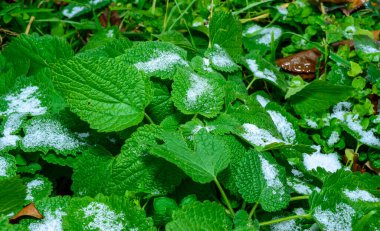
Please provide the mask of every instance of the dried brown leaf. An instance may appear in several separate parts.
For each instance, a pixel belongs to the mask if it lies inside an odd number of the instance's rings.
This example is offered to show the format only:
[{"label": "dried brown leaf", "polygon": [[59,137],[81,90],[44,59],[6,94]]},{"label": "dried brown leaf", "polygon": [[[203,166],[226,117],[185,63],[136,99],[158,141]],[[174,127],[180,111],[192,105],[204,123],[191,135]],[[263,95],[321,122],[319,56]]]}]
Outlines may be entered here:
[{"label": "dried brown leaf", "polygon": [[34,203],[30,203],[30,204],[26,206],[22,209],[15,215],[10,219],[11,224],[12,223],[16,223],[20,218],[24,216],[28,216],[33,217],[39,219],[43,219],[43,217],[37,209]]}]

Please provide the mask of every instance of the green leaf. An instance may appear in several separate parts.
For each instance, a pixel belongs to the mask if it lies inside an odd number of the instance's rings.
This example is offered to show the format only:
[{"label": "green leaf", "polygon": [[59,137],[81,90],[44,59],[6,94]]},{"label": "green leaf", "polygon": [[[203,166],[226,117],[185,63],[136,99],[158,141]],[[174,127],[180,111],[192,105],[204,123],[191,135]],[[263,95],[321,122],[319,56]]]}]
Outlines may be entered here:
[{"label": "green leaf", "polygon": [[22,208],[26,194],[26,188],[19,177],[11,177],[13,178],[4,179],[0,179],[0,215],[7,215],[18,210]]},{"label": "green leaf", "polygon": [[338,103],[347,99],[354,93],[352,87],[339,85],[334,85],[324,81],[315,80],[306,86],[300,91],[290,97],[290,101],[295,110],[298,114],[305,114],[315,112],[323,111]]},{"label": "green leaf", "polygon": [[10,178],[16,176],[16,168],[17,170],[16,164],[16,160],[14,156],[6,153],[0,153],[0,179],[6,178]]},{"label": "green leaf", "polygon": [[87,149],[81,156],[77,157],[74,165],[72,179],[73,182],[71,188],[75,195],[82,196],[88,196],[93,197],[100,193],[105,194],[109,183],[111,181],[112,167],[114,160],[113,156],[106,150],[102,148],[94,148]]},{"label": "green leaf", "polygon": [[278,165],[270,153],[264,152],[262,153],[252,150],[244,155],[239,162],[239,166],[237,169],[236,184],[244,200],[250,203],[254,203],[257,202],[261,204],[262,208],[266,211],[271,212],[280,210],[284,208],[288,205],[290,198],[287,188],[285,170],[282,166]]},{"label": "green leaf", "polygon": [[158,198],[154,198],[153,204],[154,212],[154,216],[155,224],[165,224],[171,221],[173,212],[178,209],[178,205],[177,205],[176,201],[171,198],[165,197],[160,197]]},{"label": "green leaf", "polygon": [[248,50],[257,52],[261,55],[266,54],[272,47],[276,47],[278,45],[280,37],[281,37],[283,32],[281,28],[277,26],[267,26],[264,28],[256,24],[248,24],[244,30],[243,35],[243,41],[244,47]]},{"label": "green leaf", "polygon": [[228,166],[230,159],[230,154],[223,141],[218,137],[209,133],[204,129],[202,129],[193,136],[194,142],[194,150],[191,150],[184,139],[179,133],[173,132],[164,132],[161,137],[165,144],[153,146],[151,150],[152,154],[163,158],[176,165],[181,169],[196,182],[202,183],[206,183],[210,182],[216,178],[218,174]]},{"label": "green leaf", "polygon": [[224,87],[225,81],[219,74],[213,73],[203,75],[199,75],[187,70],[183,69],[178,71],[174,79],[172,95],[172,99],[176,107],[184,114],[199,114],[209,118],[214,117],[219,113],[223,106],[224,100]]},{"label": "green leaf", "polygon": [[380,44],[379,42],[372,39],[366,35],[355,35],[354,38],[354,43],[356,51],[359,57],[366,61],[376,62],[380,62]]},{"label": "green leaf", "polygon": [[78,3],[75,2],[71,3],[65,7],[62,11],[62,13],[65,17],[69,18],[73,18],[92,11],[102,7],[108,4],[109,4],[110,0],[92,1],[94,0],[83,0],[85,1],[81,1]]},{"label": "green leaf", "polygon": [[54,82],[66,98],[69,105],[74,113],[78,114],[81,119],[88,122],[92,128],[102,132],[119,131],[137,124],[142,121],[144,114],[144,109],[151,97],[150,85],[147,81],[134,67],[128,66],[119,61],[108,59],[97,59],[91,58],[85,59],[75,58],[62,63],[57,64],[54,69]]},{"label": "green leaf", "polygon": [[242,28],[239,20],[234,17],[231,13],[226,13],[222,11],[218,11],[213,14],[209,26],[209,30],[210,44],[214,47],[217,43],[221,47],[226,50],[229,55],[234,59],[239,59],[242,52]]},{"label": "green leaf", "polygon": [[40,175],[36,175],[35,177],[31,178],[24,178],[26,185],[27,189],[26,191],[25,204],[29,204],[29,203],[38,201],[49,196],[52,192],[52,184],[49,180],[49,179],[45,177]]},{"label": "green leaf", "polygon": [[145,216],[145,211],[135,206],[125,197],[114,196],[107,197],[100,194],[93,199],[88,197],[78,198],[74,198],[71,200],[67,215],[63,217],[63,229],[75,231],[90,230],[142,230],[151,231],[155,230],[152,219]]},{"label": "green leaf", "polygon": [[[60,59],[65,59],[69,58],[73,56],[73,52],[69,44],[65,42],[64,38],[55,37],[48,35],[43,36],[39,36],[36,34],[30,35],[22,34],[17,37],[4,49],[3,54],[7,59],[9,61],[13,63],[14,69],[25,74],[29,72],[35,72],[43,67],[47,67],[56,62]],[[30,71],[28,65],[26,65],[21,61],[30,62]]]},{"label": "green leaf", "polygon": [[156,136],[160,136],[164,129],[154,125],[144,125],[132,134],[131,138],[127,139],[125,144],[122,148],[121,152],[117,157],[112,167],[112,174],[109,189],[110,193],[124,194],[126,190],[131,191],[148,193],[156,195],[160,194],[164,195],[174,190],[174,187],[180,183],[184,175],[176,166],[160,158],[150,155],[149,147],[156,144]]},{"label": "green leaf", "polygon": [[183,231],[204,230],[213,231],[228,230],[232,230],[232,223],[225,212],[223,207],[214,202],[206,201],[202,203],[200,202],[195,202],[191,204],[185,206],[181,209],[174,212],[173,217],[173,221],[166,225],[166,231]]},{"label": "green leaf", "polygon": [[181,48],[191,52],[195,54],[197,52],[196,50],[186,37],[181,33],[177,31],[173,30],[158,34],[156,37],[163,42],[168,42],[173,44]]},{"label": "green leaf", "polygon": [[152,100],[146,109],[146,112],[152,119],[157,124],[164,120],[167,116],[174,114],[175,109],[174,108],[174,107],[168,87],[163,83],[159,82],[153,82],[153,96]]},{"label": "green leaf", "polygon": [[[233,72],[239,70],[240,68],[233,60],[227,52],[218,44],[214,44],[213,46],[206,51],[205,56],[207,57],[211,64],[211,66],[217,70],[225,72]],[[204,63],[205,66],[207,66],[207,63]],[[207,60],[203,60],[204,62]]]},{"label": "green leaf", "polygon": [[159,77],[162,79],[172,79],[178,67],[188,67],[189,65],[186,60],[186,52],[180,48],[170,43],[164,42],[142,42],[134,46],[130,49],[126,50],[125,54],[118,57],[116,59],[130,65],[134,65],[137,69],[141,71],[150,77],[155,76]]}]

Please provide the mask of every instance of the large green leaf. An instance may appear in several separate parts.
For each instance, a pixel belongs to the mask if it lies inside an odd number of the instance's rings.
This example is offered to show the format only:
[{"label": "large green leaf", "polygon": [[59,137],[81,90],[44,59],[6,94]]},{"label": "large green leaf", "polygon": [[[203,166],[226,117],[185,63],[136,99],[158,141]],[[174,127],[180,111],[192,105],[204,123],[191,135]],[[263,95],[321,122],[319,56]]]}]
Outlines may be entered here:
[{"label": "large green leaf", "polygon": [[207,117],[213,117],[217,115],[223,107],[224,100],[224,79],[219,75],[215,73],[211,73],[203,75],[199,75],[187,70],[181,69],[183,70],[178,71],[174,79],[172,95],[172,99],[175,105],[182,113],[187,114],[200,114]]},{"label": "large green leaf", "polygon": [[215,202],[206,201],[202,203],[200,202],[195,202],[185,206],[181,209],[174,212],[172,221],[166,225],[166,230],[171,231],[187,231],[202,230],[213,231],[232,230],[232,222],[229,218],[225,212],[224,208]]},{"label": "large green leaf", "polygon": [[79,115],[81,119],[88,122],[92,128],[96,129],[103,132],[119,131],[137,124],[142,121],[144,114],[144,109],[151,97],[150,85],[144,77],[133,67],[111,59],[79,58],[76,58],[57,64],[54,69],[54,82],[64,95],[73,112]]},{"label": "large green leaf", "polygon": [[290,101],[293,107],[298,114],[305,114],[315,112],[323,111],[336,104],[349,98],[353,93],[353,88],[347,86],[339,85],[335,85],[328,82],[324,81],[315,80],[306,86],[300,91],[290,97]]},{"label": "large green leaf", "polygon": [[240,159],[238,167],[236,171],[237,176],[235,178],[238,189],[245,201],[252,203],[256,202],[260,203],[263,209],[270,212],[281,210],[288,205],[290,198],[287,188],[285,170],[282,166],[278,165],[270,153],[263,152],[263,153],[252,150],[247,153]]},{"label": "large green leaf", "polygon": [[7,215],[13,212],[17,212],[18,209],[21,209],[26,195],[26,188],[19,177],[15,177],[11,178],[5,179],[0,179],[0,215]]},{"label": "large green leaf", "polygon": [[230,13],[226,13],[222,11],[219,11],[214,13],[210,21],[209,30],[210,42],[212,46],[216,45],[216,44],[220,46],[225,49],[232,58],[236,59],[240,58],[242,50],[242,27],[238,19],[237,19]]},{"label": "large green leaf", "polygon": [[223,140],[218,137],[207,132],[206,129],[202,129],[193,136],[194,148],[193,150],[189,148],[184,139],[179,133],[173,132],[164,132],[161,137],[165,144],[153,146],[151,150],[152,154],[163,158],[176,165],[195,181],[201,183],[206,183],[210,182],[216,178],[218,174],[228,166],[230,159],[230,154],[223,141]]}]

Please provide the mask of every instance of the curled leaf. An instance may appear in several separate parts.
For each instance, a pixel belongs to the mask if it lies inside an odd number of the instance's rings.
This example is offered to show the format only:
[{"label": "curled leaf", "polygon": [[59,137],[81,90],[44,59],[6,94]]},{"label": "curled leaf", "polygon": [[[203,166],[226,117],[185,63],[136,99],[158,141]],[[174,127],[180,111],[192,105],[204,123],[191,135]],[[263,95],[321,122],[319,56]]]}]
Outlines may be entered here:
[{"label": "curled leaf", "polygon": [[34,203],[31,203],[29,204],[23,208],[15,215],[11,218],[10,217],[10,222],[13,223],[17,223],[20,218],[24,216],[28,216],[33,217],[39,219],[43,219],[43,215],[37,210]]}]

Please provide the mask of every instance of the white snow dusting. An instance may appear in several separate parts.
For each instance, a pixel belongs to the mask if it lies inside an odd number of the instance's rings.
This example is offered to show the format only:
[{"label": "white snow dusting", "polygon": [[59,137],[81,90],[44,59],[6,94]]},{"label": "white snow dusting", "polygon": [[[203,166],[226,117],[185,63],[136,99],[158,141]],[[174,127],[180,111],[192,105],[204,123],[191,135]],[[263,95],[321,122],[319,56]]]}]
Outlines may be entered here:
[{"label": "white snow dusting", "polygon": [[34,180],[33,180],[27,183],[27,192],[26,192],[27,194],[25,200],[32,201],[34,200],[34,198],[32,194],[33,190],[34,189],[43,185],[44,183],[44,181],[40,179],[36,179]]},{"label": "white snow dusting", "polygon": [[210,60],[207,58],[203,58],[203,69],[208,72],[212,72],[213,70],[210,65]]},{"label": "white snow dusting", "polygon": [[336,144],[337,142],[338,144],[339,138],[340,140],[339,133],[337,131],[333,131],[329,138],[327,142],[329,146],[332,146]]},{"label": "white snow dusting", "polygon": [[223,68],[226,67],[233,67],[235,64],[231,58],[226,51],[217,44],[215,44],[214,46],[214,50],[215,51],[211,52],[210,57],[209,57],[211,61],[215,66]]},{"label": "white snow dusting", "polygon": [[242,134],[242,137],[246,139],[248,141],[257,146],[266,146],[275,143],[284,143],[284,141],[279,139],[275,137],[266,130],[258,128],[256,125],[248,123],[244,123],[243,126],[245,133]]},{"label": "white snow dusting", "polygon": [[265,28],[261,31],[260,32],[261,35],[263,35],[257,42],[261,44],[268,45],[272,42],[272,34],[273,36],[273,41],[279,39],[282,34],[282,30],[279,28],[273,27],[269,27],[271,28]]},{"label": "white snow dusting", "polygon": [[305,119],[306,124],[311,128],[317,128],[318,126],[318,124],[314,121],[310,119]]},{"label": "white snow dusting", "polygon": [[259,154],[259,159],[260,157],[262,171],[264,175],[264,178],[266,181],[267,186],[274,188],[275,189],[271,192],[274,194],[275,194],[279,193],[281,195],[285,194],[285,191],[283,183],[279,180],[278,176],[279,172],[276,167],[268,162],[265,158],[260,155]]},{"label": "white snow dusting", "polygon": [[351,231],[352,229],[352,217],[353,217],[355,213],[354,209],[350,206],[344,203],[340,203],[336,205],[336,210],[337,211],[333,212],[330,210],[322,210],[320,205],[317,207],[314,212],[314,216],[318,222],[322,224],[324,226],[324,230],[329,231],[333,231],[337,230],[342,231]]},{"label": "white snow dusting", "polygon": [[94,230],[105,231],[119,231],[123,230],[123,228],[124,214],[117,214],[106,205],[102,203],[96,202],[91,202],[87,207],[83,208],[84,214],[85,212],[85,217],[83,218],[92,218],[92,220],[87,226],[87,228]]},{"label": "white snow dusting", "polygon": [[251,35],[257,31],[262,29],[262,27],[258,25],[254,25],[256,24],[253,25],[248,28],[247,29],[244,33],[243,31],[243,36]]},{"label": "white snow dusting", "polygon": [[195,74],[191,74],[190,77],[190,83],[191,83],[190,87],[187,92],[186,97],[187,102],[189,105],[193,105],[198,99],[199,98],[206,93],[212,91],[212,87],[207,80]]},{"label": "white snow dusting", "polygon": [[352,190],[344,189],[343,192],[350,200],[357,202],[357,201],[372,202],[380,202],[380,199],[376,197],[367,191],[363,190],[361,190],[357,188],[358,189]]},{"label": "white snow dusting", "polygon": [[246,61],[248,65],[250,70],[252,71],[256,78],[265,79],[266,79],[270,81],[275,82],[277,81],[277,78],[275,74],[271,71],[265,68],[264,69],[263,71],[259,70],[259,66],[257,64],[255,60],[251,59],[246,59]]},{"label": "white snow dusting", "polygon": [[61,123],[57,121],[48,119],[34,119],[30,124],[26,126],[25,130],[25,134],[24,138],[22,142],[26,148],[45,147],[54,148],[61,151],[66,150],[73,150],[83,144],[83,143],[74,138],[65,127],[63,127]]},{"label": "white snow dusting", "polygon": [[324,169],[328,172],[334,173],[335,172],[342,167],[337,154],[336,153],[324,154],[321,153],[321,147],[319,146],[313,146],[316,150],[315,152],[311,154],[303,153],[303,157],[304,157],[303,163],[306,169],[310,171],[315,170],[319,167],[323,168]]},{"label": "white snow dusting", "polygon": [[146,73],[152,73],[156,71],[172,70],[176,65],[179,65],[188,66],[188,63],[184,60],[182,58],[179,54],[171,52],[167,52],[157,51],[159,52],[154,52],[154,58],[153,58],[148,61],[135,63],[134,66],[138,69]]},{"label": "white snow dusting", "polygon": [[294,130],[292,125],[281,113],[274,111],[270,110],[266,111],[268,112],[277,128],[277,129],[280,133],[285,141],[288,143],[294,143],[296,136],[295,130]]},{"label": "white snow dusting", "polygon": [[258,101],[261,106],[265,108],[266,106],[270,101],[270,100],[266,98],[261,95],[257,95],[256,98],[257,102]]},{"label": "white snow dusting", "polygon": [[35,222],[34,222],[29,225],[29,230],[32,231],[63,231],[62,224],[62,217],[66,215],[67,215],[66,212],[61,211],[61,209],[57,209],[57,210],[53,212],[49,211],[44,213],[44,218]]},{"label": "white snow dusting", "polygon": [[355,34],[356,30],[357,29],[353,26],[348,26],[348,28],[347,26],[343,32],[343,35],[348,39],[352,39],[354,34]]},{"label": "white snow dusting", "polygon": [[6,159],[4,157],[0,156],[0,176],[7,176],[8,163]]},{"label": "white snow dusting", "polygon": [[287,182],[288,186],[289,186],[299,194],[306,195],[311,195],[311,194],[313,190],[304,182],[296,178],[288,178]]},{"label": "white snow dusting", "polygon": [[62,11],[62,14],[68,18],[72,18],[76,16],[83,11],[86,10],[86,7],[82,6],[76,6],[71,9],[70,10],[66,8]]}]

